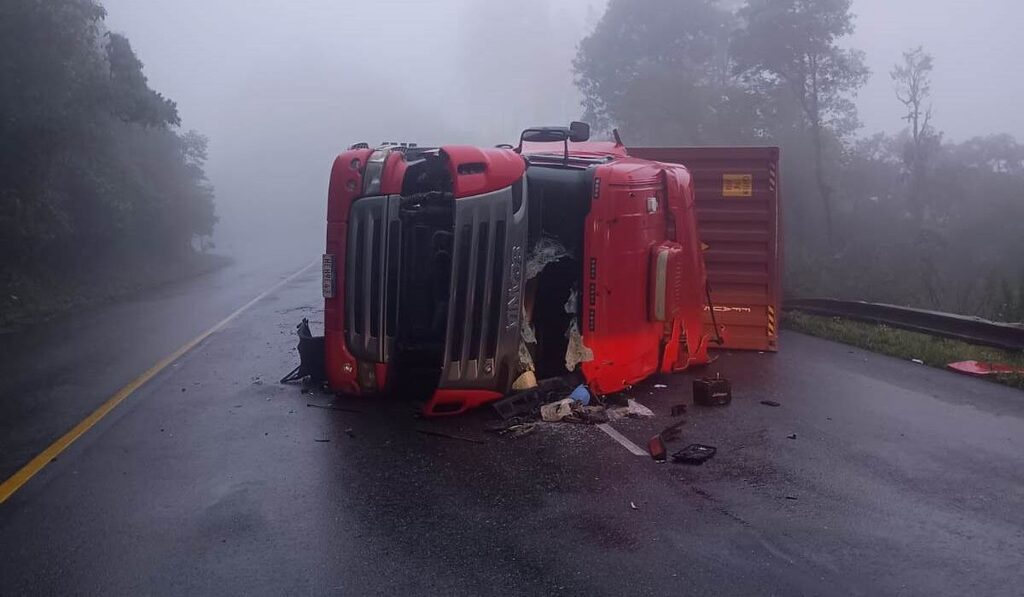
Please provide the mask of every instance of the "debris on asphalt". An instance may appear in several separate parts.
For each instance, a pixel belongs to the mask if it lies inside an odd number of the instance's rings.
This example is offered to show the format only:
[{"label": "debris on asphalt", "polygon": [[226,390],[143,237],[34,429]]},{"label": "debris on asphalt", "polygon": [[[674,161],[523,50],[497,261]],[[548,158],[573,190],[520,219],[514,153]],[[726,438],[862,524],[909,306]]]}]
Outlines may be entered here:
[{"label": "debris on asphalt", "polygon": [[584,384],[580,384],[570,393],[569,398],[576,400],[585,406],[589,405],[591,397],[589,390]]},{"label": "debris on asphalt", "polygon": [[340,407],[332,405],[320,405],[311,403],[307,403],[306,406],[309,407],[318,408],[328,410],[333,410],[343,412],[348,412],[353,413],[362,414],[362,411],[354,409]]},{"label": "debris on asphalt", "polygon": [[571,398],[566,398],[555,402],[541,406],[541,419],[546,422],[561,422],[591,424],[599,424],[609,422],[608,414],[603,406],[585,406],[580,402]]},{"label": "debris on asphalt", "polygon": [[542,420],[546,422],[559,422],[573,413],[572,405],[575,401],[571,398],[564,398],[564,399],[541,406],[540,411]]},{"label": "debris on asphalt", "polygon": [[686,422],[684,419],[664,429],[659,435],[664,442],[669,442],[677,440],[681,437],[682,427]]},{"label": "debris on asphalt", "polygon": [[799,499],[795,496],[791,496],[787,495],[786,497],[785,495],[785,499],[790,500],[797,500]]},{"label": "debris on asphalt", "polygon": [[330,442],[330,439],[315,439],[314,441],[318,443],[326,443]]},{"label": "debris on asphalt", "polygon": [[431,430],[423,429],[415,429],[418,433],[431,436],[462,441],[477,444],[485,444],[485,441],[473,438]]},{"label": "debris on asphalt", "polygon": [[647,449],[650,456],[656,461],[665,461],[667,457],[667,449],[660,435],[656,435],[649,439],[647,443]]},{"label": "debris on asphalt", "polygon": [[717,373],[715,378],[706,378],[698,379],[693,381],[693,397],[696,404],[707,406],[720,406],[729,404],[732,398],[730,382]]},{"label": "debris on asphalt", "polygon": [[632,501],[630,501],[630,506],[632,510],[638,510],[638,508],[634,502]]},{"label": "debris on asphalt", "polygon": [[528,416],[536,419],[541,406],[567,396],[575,388],[581,383],[582,377],[575,374],[570,374],[565,376],[544,380],[538,383],[536,387],[514,393],[493,403],[492,407],[503,420],[521,416]]},{"label": "debris on asphalt", "polygon": [[687,410],[687,405],[684,403],[680,403],[672,406],[671,409],[671,416],[676,417],[682,416],[686,414]]},{"label": "debris on asphalt", "polygon": [[910,359],[913,363],[924,365],[924,361],[920,359],[914,358],[915,359]]},{"label": "debris on asphalt", "polygon": [[794,433],[787,436],[788,439],[795,440],[797,437],[798,436]]},{"label": "debris on asphalt", "polygon": [[631,418],[647,418],[654,417],[654,411],[632,399],[628,399],[625,416]]},{"label": "debris on asphalt", "polygon": [[492,425],[486,426],[485,431],[515,438],[521,437],[534,431],[536,427],[534,420],[526,417],[514,417],[514,418]]},{"label": "debris on asphalt", "polygon": [[663,384],[657,383],[652,386],[655,388],[660,389],[664,389],[668,387],[666,384]]},{"label": "debris on asphalt", "polygon": [[761,400],[760,404],[772,407],[778,407],[782,405],[779,402],[771,400]]},{"label": "debris on asphalt", "polygon": [[700,444],[691,444],[674,453],[672,457],[673,461],[677,463],[696,465],[701,465],[714,456],[717,451],[717,447]]},{"label": "debris on asphalt", "polygon": [[313,337],[309,327],[308,318],[304,318],[296,327],[296,332],[299,337],[299,342],[297,346],[301,363],[279,381],[283,384],[291,382],[302,381],[308,378],[311,383],[318,384],[326,380],[324,359],[325,349],[324,336]]}]

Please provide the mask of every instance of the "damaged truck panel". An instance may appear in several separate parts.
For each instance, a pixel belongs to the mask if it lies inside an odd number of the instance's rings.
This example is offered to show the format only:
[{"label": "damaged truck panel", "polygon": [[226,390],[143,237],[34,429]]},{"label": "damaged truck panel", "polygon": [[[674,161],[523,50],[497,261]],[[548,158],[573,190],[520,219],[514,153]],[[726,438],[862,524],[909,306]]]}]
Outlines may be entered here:
[{"label": "damaged truck panel", "polygon": [[716,323],[728,329],[723,348],[774,351],[778,349],[778,318],[781,295],[781,241],[779,164],[780,154],[778,147],[631,147],[628,152],[635,157],[685,165],[693,179],[697,211],[698,234],[707,247],[704,253],[712,302],[705,312],[705,325],[713,334],[710,308],[714,307]]},{"label": "damaged truck panel", "polygon": [[[587,294],[584,339],[595,355],[593,361],[582,363],[582,370],[594,392],[600,394],[618,391],[660,370],[672,371],[707,362],[707,336],[700,327],[704,274],[692,216],[692,193],[686,169],[647,161],[627,158],[597,169],[592,209],[587,219],[585,249]],[[677,315],[667,320],[660,319],[650,306],[666,299],[674,302],[662,308]],[[665,277],[658,277],[659,252],[666,252]],[[665,293],[668,280],[678,287]]]}]

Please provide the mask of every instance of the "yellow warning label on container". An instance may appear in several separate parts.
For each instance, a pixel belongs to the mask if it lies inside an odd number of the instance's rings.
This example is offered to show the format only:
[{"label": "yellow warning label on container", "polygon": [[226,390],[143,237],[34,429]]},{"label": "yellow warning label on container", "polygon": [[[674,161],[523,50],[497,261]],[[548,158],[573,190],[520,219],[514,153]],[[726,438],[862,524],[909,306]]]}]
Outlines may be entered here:
[{"label": "yellow warning label on container", "polygon": [[723,197],[752,197],[752,174],[723,174],[723,178],[722,193]]}]

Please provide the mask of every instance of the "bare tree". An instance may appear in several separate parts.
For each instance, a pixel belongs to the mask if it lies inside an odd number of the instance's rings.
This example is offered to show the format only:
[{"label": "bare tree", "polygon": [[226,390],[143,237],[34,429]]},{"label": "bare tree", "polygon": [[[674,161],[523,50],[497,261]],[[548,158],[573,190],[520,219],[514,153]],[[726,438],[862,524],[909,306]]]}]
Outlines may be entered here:
[{"label": "bare tree", "polygon": [[931,75],[933,68],[933,58],[920,47],[903,52],[903,63],[895,65],[890,75],[895,84],[896,98],[906,107],[906,114],[902,118],[908,122],[911,137],[906,149],[904,159],[910,175],[910,186],[909,199],[916,217],[920,219],[924,217],[923,198],[923,190],[928,162],[928,146],[935,134],[931,126],[932,108],[930,103]]}]

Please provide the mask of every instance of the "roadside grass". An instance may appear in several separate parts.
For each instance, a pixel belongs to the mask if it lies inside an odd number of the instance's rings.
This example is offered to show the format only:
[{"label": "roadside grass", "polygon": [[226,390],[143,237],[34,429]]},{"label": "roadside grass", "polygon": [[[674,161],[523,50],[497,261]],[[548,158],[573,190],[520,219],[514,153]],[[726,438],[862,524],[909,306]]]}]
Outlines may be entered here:
[{"label": "roadside grass", "polygon": [[[890,356],[908,360],[917,359],[932,367],[943,368],[950,363],[968,360],[1001,363],[1024,368],[1024,353],[1001,350],[894,328],[836,317],[824,317],[789,311],[784,314],[783,326],[796,331],[836,341]],[[1024,390],[1024,374],[986,375],[985,379]]]}]

